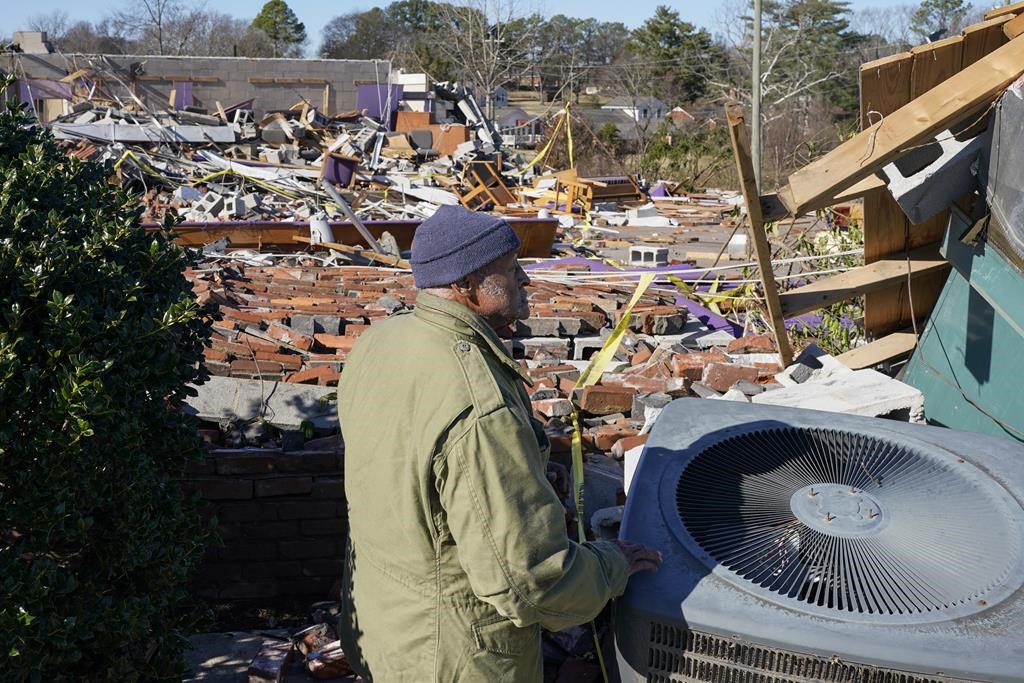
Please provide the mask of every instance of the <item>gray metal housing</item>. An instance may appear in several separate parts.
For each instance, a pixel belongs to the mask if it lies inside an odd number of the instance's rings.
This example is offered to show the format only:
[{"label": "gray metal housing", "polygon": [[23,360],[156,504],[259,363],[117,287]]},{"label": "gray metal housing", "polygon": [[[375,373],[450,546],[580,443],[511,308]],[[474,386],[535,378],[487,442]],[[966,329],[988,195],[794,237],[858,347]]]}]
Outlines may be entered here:
[{"label": "gray metal housing", "polygon": [[653,666],[650,648],[652,625],[670,625],[686,631],[717,636],[737,645],[804,654],[828,660],[919,674],[929,680],[1024,681],[1024,577],[1017,577],[991,605],[972,614],[922,622],[894,617],[893,623],[823,616],[806,610],[784,606],[742,586],[720,566],[711,569],[683,542],[675,489],[686,464],[708,446],[735,435],[776,428],[835,429],[912,445],[919,450],[936,449],[972,463],[1007,493],[1018,522],[1024,519],[1024,448],[1007,440],[941,428],[832,413],[697,399],[680,399],[670,404],[660,416],[639,463],[626,505],[620,537],[655,547],[662,552],[665,560],[659,572],[634,575],[624,596],[616,603],[616,644],[622,681],[647,680],[649,673],[657,680],[706,680],[684,676],[667,677]]}]

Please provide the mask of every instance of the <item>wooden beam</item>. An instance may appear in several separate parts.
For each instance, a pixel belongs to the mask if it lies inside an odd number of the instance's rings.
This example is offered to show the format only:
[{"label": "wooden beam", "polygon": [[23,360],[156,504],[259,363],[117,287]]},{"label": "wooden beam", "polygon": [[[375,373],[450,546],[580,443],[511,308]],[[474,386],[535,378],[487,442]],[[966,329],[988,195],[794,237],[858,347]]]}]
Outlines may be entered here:
[{"label": "wooden beam", "polygon": [[1024,13],[1013,18],[1004,24],[1003,28],[1003,32],[1007,39],[1012,40],[1024,33]]},{"label": "wooden beam", "polygon": [[731,104],[726,106],[726,112],[735,161],[748,213],[748,226],[751,236],[758,265],[768,311],[769,323],[771,325],[782,365],[787,366],[792,362],[793,354],[781,309],[778,288],[771,260],[771,249],[765,229],[760,197],[756,183],[750,149],[750,145],[742,107],[737,104]]},{"label": "wooden beam", "polygon": [[84,67],[86,68],[81,68],[70,74],[60,79],[60,83],[71,83],[91,74],[93,70],[92,67]]},{"label": "wooden beam", "polygon": [[916,347],[917,339],[913,332],[896,332],[862,346],[854,348],[836,357],[836,359],[851,369],[855,370],[869,368],[910,355]]},{"label": "wooden beam", "polygon": [[1014,17],[1011,15],[1004,15],[967,27],[962,33],[964,40],[962,60],[962,68],[969,66],[1007,42],[1007,37],[1003,31],[1003,25]]},{"label": "wooden beam", "polygon": [[1013,40],[917,98],[789,177],[789,185],[778,193],[793,215],[799,215],[833,196],[844,187],[848,187],[879,170],[886,164],[899,157],[908,147],[926,140],[957,122],[976,114],[1024,72],[1024,38]]},{"label": "wooden beam", "polygon": [[[367,260],[378,263],[407,270],[411,270],[411,266],[409,262],[400,258],[390,255],[362,249],[339,243],[331,242],[320,242],[313,246],[319,246],[324,248],[358,256]],[[308,244],[312,244],[309,237],[296,235],[291,238],[297,242]]]},{"label": "wooden beam", "polygon": [[988,20],[997,17],[1007,15],[1012,15],[1024,12],[1024,2],[1019,2],[1012,4],[1003,6],[992,9],[988,11],[984,14],[984,19]]},{"label": "wooden beam", "polygon": [[[780,296],[783,315],[789,317],[796,316],[841,302],[862,294],[897,284],[906,279],[908,274],[908,258],[893,256],[829,277],[820,279],[807,285],[787,291]],[[934,244],[912,251],[909,255],[909,272],[911,278],[948,269],[949,265],[940,255],[938,245]]]},{"label": "wooden beam", "polygon": [[[885,181],[877,175],[871,175],[836,195],[822,206],[816,208],[823,208],[840,204],[862,198],[872,191],[885,188]],[[774,222],[790,216],[789,212],[776,193],[769,193],[760,197],[764,223]]]}]

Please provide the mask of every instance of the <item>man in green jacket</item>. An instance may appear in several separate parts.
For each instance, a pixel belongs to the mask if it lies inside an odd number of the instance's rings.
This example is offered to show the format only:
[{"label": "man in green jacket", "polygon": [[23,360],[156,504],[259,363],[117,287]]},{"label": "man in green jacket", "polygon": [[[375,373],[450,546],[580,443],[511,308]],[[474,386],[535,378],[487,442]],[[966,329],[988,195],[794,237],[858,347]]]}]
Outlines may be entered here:
[{"label": "man in green jacket", "polygon": [[528,316],[527,277],[515,258],[521,242],[504,219],[444,206],[416,231],[411,264],[419,293],[414,312],[397,315],[364,333],[347,361],[339,388],[339,413],[345,444],[345,480],[350,532],[343,586],[342,643],[352,663],[364,678],[378,682],[479,681],[536,682],[542,680],[541,627],[555,631],[593,619],[610,599],[623,593],[629,574],[658,568],[660,553],[626,541],[575,543],[566,536],[563,507],[546,476],[548,443],[540,424],[534,420],[525,386],[533,382],[507,352],[495,331]]}]

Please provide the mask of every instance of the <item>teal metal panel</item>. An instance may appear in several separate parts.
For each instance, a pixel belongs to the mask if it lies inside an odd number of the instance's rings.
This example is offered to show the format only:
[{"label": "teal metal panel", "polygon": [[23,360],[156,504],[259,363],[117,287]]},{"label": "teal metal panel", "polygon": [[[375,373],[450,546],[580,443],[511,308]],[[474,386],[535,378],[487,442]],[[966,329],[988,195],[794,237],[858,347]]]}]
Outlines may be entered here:
[{"label": "teal metal panel", "polygon": [[971,227],[966,217],[954,210],[942,249],[953,268],[905,373],[904,381],[921,390],[925,397],[925,413],[929,422],[963,430],[1006,437],[1024,443],[1024,275],[982,239],[976,246],[964,244],[958,239]]}]

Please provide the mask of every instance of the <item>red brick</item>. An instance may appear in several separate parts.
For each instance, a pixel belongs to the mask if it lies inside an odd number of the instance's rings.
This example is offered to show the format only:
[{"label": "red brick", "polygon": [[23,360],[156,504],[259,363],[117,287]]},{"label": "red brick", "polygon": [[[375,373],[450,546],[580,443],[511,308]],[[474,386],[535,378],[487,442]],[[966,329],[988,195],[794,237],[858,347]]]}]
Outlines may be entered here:
[{"label": "red brick", "polygon": [[346,325],[344,329],[344,336],[357,337],[370,328],[370,325],[350,324],[352,325]]},{"label": "red brick", "polygon": [[342,572],[343,562],[339,559],[312,559],[302,562],[302,573],[307,576],[317,576],[340,577]]},{"label": "red brick", "polygon": [[710,363],[715,362],[725,363],[729,361],[728,357],[720,351],[713,350],[704,352],[698,352],[674,355],[671,362],[672,374],[677,377],[683,377],[692,381],[700,381],[703,375],[704,367]]},{"label": "red brick", "polygon": [[336,542],[331,540],[292,540],[279,542],[279,549],[281,556],[287,559],[296,559],[329,558],[336,557],[335,552]]},{"label": "red brick", "polygon": [[314,482],[312,492],[312,496],[318,498],[323,498],[342,499],[344,496],[344,480],[340,478],[317,478]]},{"label": "red brick", "polygon": [[701,381],[706,387],[725,393],[737,382],[743,380],[753,383],[757,381],[759,373],[758,368],[730,363],[710,363],[705,367]]},{"label": "red brick", "polygon": [[580,405],[583,410],[593,415],[605,415],[620,412],[625,413],[631,411],[635,391],[631,389],[595,385],[584,388]]},{"label": "red brick", "polygon": [[302,536],[344,536],[347,531],[346,524],[338,519],[317,519],[315,520],[302,520],[300,525]]},{"label": "red brick", "polygon": [[243,377],[261,375],[279,375],[283,372],[281,364],[272,361],[260,360],[255,361],[242,358],[231,361],[231,374],[234,376],[239,376]]},{"label": "red brick", "polygon": [[342,512],[338,509],[345,504],[327,500],[282,501],[278,506],[277,516],[281,519],[316,519],[341,518]]},{"label": "red brick", "polygon": [[203,355],[206,360],[225,362],[228,360],[228,353],[222,349],[212,348],[204,348]]},{"label": "red brick", "polygon": [[762,353],[773,353],[776,351],[774,342],[768,335],[757,335],[741,337],[729,343],[726,350],[729,354]]},{"label": "red brick", "polygon": [[237,357],[241,357],[250,358],[253,352],[259,350],[274,352],[280,351],[280,344],[275,344],[250,334],[242,332],[239,336],[237,343],[229,343],[224,345],[225,350]]},{"label": "red brick", "polygon": [[269,361],[277,363],[281,365],[282,369],[296,371],[300,369],[302,365],[302,360],[301,356],[292,354],[274,353],[266,351],[255,351],[256,361]]},{"label": "red brick", "polygon": [[337,453],[324,451],[295,451],[284,453],[274,451],[274,467],[277,472],[288,473],[321,473],[325,474],[336,472],[340,469],[339,459]]},{"label": "red brick", "polygon": [[572,405],[567,399],[560,398],[546,399],[531,402],[534,410],[545,418],[560,417],[566,416],[572,414]]},{"label": "red brick", "polygon": [[219,478],[211,479],[195,479],[191,481],[193,485],[200,493],[203,498],[207,500],[251,499],[253,495],[253,484],[252,480]]},{"label": "red brick", "polygon": [[352,350],[358,337],[341,335],[334,335],[319,333],[314,335],[317,343],[326,348],[345,351],[348,352]]},{"label": "red brick", "polygon": [[255,481],[255,493],[256,497],[267,497],[291,495],[302,495],[310,493],[312,489],[312,477],[283,477],[278,478],[259,480]]},{"label": "red brick", "polygon": [[218,519],[222,522],[272,520],[277,518],[277,510],[275,506],[262,503],[258,504],[250,502],[245,503],[226,503],[220,504],[217,513]]},{"label": "red brick", "polygon": [[232,452],[216,452],[216,470],[218,474],[265,474],[273,471],[272,459],[267,455],[251,450]]},{"label": "red brick", "polygon": [[243,572],[246,578],[253,579],[263,579],[296,577],[302,574],[302,564],[296,560],[271,560],[267,561],[259,561],[247,562],[243,568]]},{"label": "red brick", "polygon": [[638,435],[637,430],[615,424],[601,426],[591,432],[594,440],[594,446],[597,450],[604,451],[610,451],[615,444],[621,439]]},{"label": "red brick", "polygon": [[307,351],[311,349],[313,344],[313,338],[302,334],[290,328],[275,322],[273,322],[268,325],[266,332],[271,337],[291,346]]},{"label": "red brick", "polygon": [[281,320],[287,317],[287,313],[280,311],[264,311],[240,310],[222,306],[220,310],[224,318],[236,320],[246,323],[253,324],[259,324],[265,321]]},{"label": "red brick", "polygon": [[611,449],[612,455],[617,459],[622,459],[627,451],[631,450],[646,443],[648,434],[640,435],[621,438],[615,443]]},{"label": "red brick", "polygon": [[652,357],[653,353],[649,347],[645,345],[640,345],[636,352],[635,351],[630,359],[631,366],[637,366],[647,362]]},{"label": "red brick", "polygon": [[292,538],[298,535],[298,522],[294,521],[261,521],[244,524],[242,528],[242,535],[247,538],[267,539]]},{"label": "red brick", "polygon": [[324,385],[330,382],[337,382],[340,377],[340,373],[327,365],[318,365],[320,366],[310,368],[289,374],[284,377],[284,382],[304,384],[317,384]]}]

